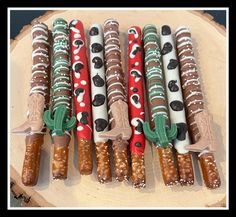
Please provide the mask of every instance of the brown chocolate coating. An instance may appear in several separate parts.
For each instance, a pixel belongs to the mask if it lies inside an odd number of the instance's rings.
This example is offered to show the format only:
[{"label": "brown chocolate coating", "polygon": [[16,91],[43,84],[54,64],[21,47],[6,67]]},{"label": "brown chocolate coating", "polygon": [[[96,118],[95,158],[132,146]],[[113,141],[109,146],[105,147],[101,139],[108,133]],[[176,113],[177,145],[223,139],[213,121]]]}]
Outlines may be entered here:
[{"label": "brown chocolate coating", "polygon": [[[125,91],[124,73],[122,69],[121,58],[120,42],[119,37],[119,26],[118,22],[112,19],[110,19],[105,21],[104,26],[105,60],[106,58],[106,75],[107,89],[108,105],[109,107],[115,102],[119,100],[125,101],[126,92]],[[127,148],[128,142],[125,140],[116,140],[112,142],[113,152],[115,168],[115,176],[118,181],[128,180],[129,176],[129,166],[127,156]],[[111,110],[110,109],[109,116],[111,124],[111,129],[115,128],[115,119],[113,119]]]},{"label": "brown chocolate coating", "polygon": [[92,173],[93,166],[92,151],[92,146],[93,142],[92,141],[79,138],[78,141],[78,168],[81,175],[88,175]]},{"label": "brown chocolate coating", "polygon": [[33,186],[37,184],[38,179],[40,162],[41,150],[41,146],[43,145],[44,139],[44,135],[42,134],[34,134],[26,137],[25,142],[26,146],[26,150],[24,160],[22,172],[22,183],[26,186]]},{"label": "brown chocolate coating", "polygon": [[[49,105],[50,94],[50,69],[51,65],[50,56],[51,32],[48,29],[47,25],[41,23],[37,20],[34,20],[32,24],[32,37],[33,41],[32,48],[32,75],[30,83],[31,83],[31,89],[30,94],[38,93],[42,94],[45,98],[45,109],[48,109]],[[42,134],[38,133],[27,135],[25,141],[26,149],[22,171],[22,183],[27,186],[33,186],[37,184],[39,173],[40,162],[41,150],[41,146],[43,145],[45,128],[42,130]],[[41,37],[41,41],[36,41],[36,37]],[[40,89],[41,86],[45,87],[45,89]],[[36,89],[32,92],[32,88]],[[40,63],[44,63],[41,66]],[[34,29],[37,28],[37,31]]]},{"label": "brown chocolate coating", "polygon": [[181,154],[177,152],[176,151],[178,167],[179,177],[179,181],[181,185],[193,185],[194,183],[194,173],[192,163],[191,153]]},{"label": "brown chocolate coating", "polygon": [[161,168],[162,174],[163,179],[166,186],[171,186],[179,183],[179,181],[178,172],[174,161],[173,150],[172,148],[168,147],[166,148],[157,148],[157,151],[159,155],[160,164]]},{"label": "brown chocolate coating", "polygon": [[131,178],[132,183],[135,188],[144,188],[146,185],[145,169],[144,154],[142,153],[143,154],[132,153],[131,156],[131,162],[132,160],[131,169],[132,173]]},{"label": "brown chocolate coating", "polygon": [[99,182],[102,183],[110,182],[112,181],[112,177],[110,164],[109,153],[109,142],[97,142],[95,146],[96,148],[97,169],[97,177]]},{"label": "brown chocolate coating", "polygon": [[69,144],[71,139],[70,136],[65,134],[66,135],[60,136],[53,136],[53,143],[54,147],[53,160],[52,167],[53,179],[66,179],[67,177],[68,164],[68,160]]},{"label": "brown chocolate coating", "polygon": [[[198,74],[196,63],[194,57],[193,46],[191,36],[191,34],[187,28],[184,27],[179,29],[176,33],[176,43],[180,66],[180,75],[186,113],[189,130],[190,135],[193,143],[197,143],[201,138],[197,124],[196,124],[193,116],[200,112],[203,111],[204,107],[203,97]],[[213,154],[208,152],[200,154],[199,159],[202,171],[204,181],[207,187],[211,188],[215,188],[219,187],[221,182],[219,174]]]}]

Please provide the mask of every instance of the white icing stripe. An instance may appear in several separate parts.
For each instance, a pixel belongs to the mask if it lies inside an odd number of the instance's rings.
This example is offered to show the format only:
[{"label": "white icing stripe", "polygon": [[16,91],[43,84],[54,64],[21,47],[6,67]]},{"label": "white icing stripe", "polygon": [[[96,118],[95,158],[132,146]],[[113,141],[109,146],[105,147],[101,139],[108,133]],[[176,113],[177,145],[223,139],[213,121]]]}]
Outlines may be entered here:
[{"label": "white icing stripe", "polygon": [[187,99],[193,96],[200,95],[202,95],[202,92],[200,91],[191,91],[189,95],[186,96],[185,100],[189,100]]},{"label": "white icing stripe", "polygon": [[188,84],[189,86],[191,82],[193,85],[200,85],[199,78],[195,78],[193,79],[187,79],[182,86],[184,89]]},{"label": "white icing stripe", "polygon": [[[90,27],[91,28],[97,28],[98,30],[98,35],[90,35],[90,44],[89,46],[90,50],[89,54],[90,64],[90,72],[91,86],[91,90],[92,100],[96,94],[100,94],[104,95],[106,99],[104,104],[96,107],[92,106],[93,126],[93,135],[94,141],[95,143],[100,142],[106,142],[107,140],[108,139],[101,138],[99,137],[99,133],[104,132],[108,130],[108,118],[107,105],[106,90],[105,71],[104,66],[98,69],[94,68],[95,64],[92,62],[93,58],[97,57],[102,59],[104,63],[104,59],[103,52],[95,53],[91,52],[92,44],[97,43],[103,45],[103,33],[101,25],[95,24]],[[96,127],[97,123],[94,122],[98,119],[103,119],[107,121],[107,125],[103,131],[97,132]],[[93,78],[96,77],[104,82],[104,85],[100,87],[96,86],[95,86]]]}]

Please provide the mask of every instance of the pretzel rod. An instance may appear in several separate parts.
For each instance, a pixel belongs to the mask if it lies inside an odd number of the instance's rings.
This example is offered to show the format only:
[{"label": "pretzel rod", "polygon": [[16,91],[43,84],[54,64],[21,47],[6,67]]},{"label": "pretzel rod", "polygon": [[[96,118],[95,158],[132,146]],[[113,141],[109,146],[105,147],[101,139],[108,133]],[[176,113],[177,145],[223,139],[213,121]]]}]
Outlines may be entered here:
[{"label": "pretzel rod", "polygon": [[[72,20],[70,23],[70,32],[72,53],[71,54],[72,69],[74,90],[74,101],[77,120],[77,130],[76,132],[78,140],[78,166],[80,174],[85,175],[91,174],[93,169],[92,150],[92,114],[91,110],[90,89],[90,80],[86,53],[86,49],[84,29],[82,22],[78,20]],[[95,105],[100,101],[96,97],[92,103]]]},{"label": "pretzel rod", "polygon": [[108,114],[110,115],[111,131],[99,133],[101,138],[111,139],[112,143],[114,158],[115,176],[118,181],[128,180],[129,176],[129,166],[127,156],[127,151],[128,139],[130,139],[132,131],[129,124],[128,113],[128,107],[126,101],[125,103],[126,97],[125,93],[124,72],[122,71],[121,58],[120,44],[119,35],[119,25],[117,21],[113,19],[107,19],[104,24],[104,40],[105,46],[106,68],[106,77],[107,89],[108,103],[109,109]]},{"label": "pretzel rod", "polygon": [[175,35],[176,37],[176,43],[180,65],[180,74],[185,106],[187,117],[187,121],[191,138],[194,144],[185,146],[186,149],[196,152],[200,152],[198,156],[200,163],[204,181],[207,187],[212,189],[219,187],[221,183],[218,171],[214,157],[213,153],[212,153],[215,149],[216,142],[212,131],[211,124],[211,118],[208,112],[204,108],[203,96],[202,93],[196,63],[194,58],[193,45],[190,31],[185,27],[179,27],[176,31]]},{"label": "pretzel rod", "polygon": [[128,40],[129,44],[128,49],[128,100],[130,119],[132,127],[132,135],[130,141],[131,163],[132,161],[131,168],[132,174],[131,179],[134,187],[141,188],[145,187],[146,178],[145,175],[144,152],[145,146],[145,138],[142,127],[145,118],[144,113],[144,101],[143,78],[142,41],[141,29],[135,26],[128,29]]},{"label": "pretzel rod", "polygon": [[157,151],[159,155],[161,169],[163,178],[165,185],[170,186],[178,183],[178,173],[175,165],[173,151],[171,141],[176,138],[177,132],[177,128],[175,124],[171,124],[171,126],[169,129],[168,122],[168,111],[165,93],[165,87],[164,83],[162,70],[161,65],[161,57],[160,48],[158,44],[159,40],[157,33],[156,27],[153,25],[146,25],[143,30],[143,36],[145,55],[145,70],[146,80],[148,91],[148,97],[150,109],[150,127],[148,122],[143,123],[143,128],[146,138],[150,141],[157,147]]},{"label": "pretzel rod", "polygon": [[106,132],[108,129],[107,99],[106,95],[105,72],[104,66],[103,43],[103,31],[101,25],[95,24],[91,26],[89,33],[90,39],[90,46],[89,44],[90,52],[90,66],[91,90],[93,105],[92,103],[93,125],[93,136],[95,144],[96,149],[97,167],[97,178],[100,183],[108,182],[112,181],[112,177],[110,165],[109,152],[108,153],[109,144],[107,139],[100,138],[99,135],[102,132]]},{"label": "pretzel rod", "polygon": [[49,57],[50,45],[50,36],[48,28],[45,24],[35,20],[33,24],[31,32],[32,38],[32,63],[33,61],[32,69],[31,88],[28,99],[28,109],[27,120],[23,124],[16,128],[12,130],[12,133],[21,134],[26,135],[25,144],[26,148],[22,171],[22,183],[27,186],[32,186],[36,185],[38,180],[40,160],[41,150],[41,146],[43,145],[44,139],[45,130],[43,120],[43,113],[44,109],[48,107],[49,99],[49,93],[50,61]]},{"label": "pretzel rod", "polygon": [[45,111],[44,116],[44,120],[47,126],[51,130],[51,134],[54,147],[53,160],[52,167],[53,179],[67,179],[68,161],[68,156],[69,144],[71,139],[70,130],[74,128],[76,121],[74,116],[71,117],[71,87],[69,55],[69,35],[68,26],[66,21],[61,18],[56,18],[53,23],[53,68],[52,77],[52,95],[51,99],[52,107],[50,110]]},{"label": "pretzel rod", "polygon": [[180,180],[179,180],[182,185],[192,185],[194,182],[194,176],[191,156],[189,152],[185,147],[185,146],[190,144],[190,140],[189,136],[186,122],[185,111],[183,103],[183,99],[180,81],[179,74],[177,57],[173,39],[172,36],[170,26],[164,25],[161,30],[161,51],[163,62],[163,66],[165,77],[166,90],[167,94],[170,117],[170,121],[173,123],[176,123],[178,131],[177,133],[177,137],[174,141],[174,146],[177,151],[177,157],[178,169]]}]

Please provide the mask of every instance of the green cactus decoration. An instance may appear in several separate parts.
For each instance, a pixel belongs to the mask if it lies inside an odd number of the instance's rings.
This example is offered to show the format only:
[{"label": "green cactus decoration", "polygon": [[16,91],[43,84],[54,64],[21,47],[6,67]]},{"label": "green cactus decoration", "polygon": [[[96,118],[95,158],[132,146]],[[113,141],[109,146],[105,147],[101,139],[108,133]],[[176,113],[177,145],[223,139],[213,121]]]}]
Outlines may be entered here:
[{"label": "green cactus decoration", "polygon": [[45,111],[44,114],[44,121],[49,129],[52,130],[52,135],[56,135],[60,136],[64,135],[64,131],[68,131],[74,128],[76,123],[76,119],[74,116],[70,118],[70,120],[66,122],[67,113],[67,109],[65,105],[60,105],[56,110],[53,116],[54,116],[54,120],[52,117],[52,111],[50,110]]},{"label": "green cactus decoration", "polygon": [[154,122],[155,126],[154,130],[151,130],[148,122],[145,122],[143,125],[143,130],[146,137],[149,141],[154,142],[155,142],[156,145],[163,148],[167,147],[170,142],[176,138],[177,134],[177,125],[175,124],[171,124],[171,127],[169,128],[166,127],[166,118],[164,115],[160,114],[154,117]]}]

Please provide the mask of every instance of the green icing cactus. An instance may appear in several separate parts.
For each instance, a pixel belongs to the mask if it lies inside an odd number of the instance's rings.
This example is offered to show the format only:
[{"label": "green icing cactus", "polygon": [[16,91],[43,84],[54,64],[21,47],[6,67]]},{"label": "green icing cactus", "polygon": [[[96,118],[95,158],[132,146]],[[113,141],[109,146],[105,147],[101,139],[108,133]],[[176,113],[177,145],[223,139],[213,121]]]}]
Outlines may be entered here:
[{"label": "green icing cactus", "polygon": [[56,110],[52,119],[52,111],[50,110],[45,111],[44,114],[44,120],[48,128],[52,130],[52,135],[56,135],[60,136],[64,135],[65,131],[69,131],[74,128],[76,123],[76,119],[74,116],[69,119],[69,121],[66,121],[67,115],[67,109],[65,105],[60,105]]},{"label": "green icing cactus", "polygon": [[156,145],[161,147],[163,148],[167,147],[170,142],[176,138],[177,134],[177,125],[172,123],[170,128],[166,127],[166,118],[164,115],[160,114],[159,114],[154,117],[154,122],[155,126],[154,130],[151,130],[148,122],[145,122],[143,125],[143,130],[145,135],[149,141],[154,142],[155,142]]}]

